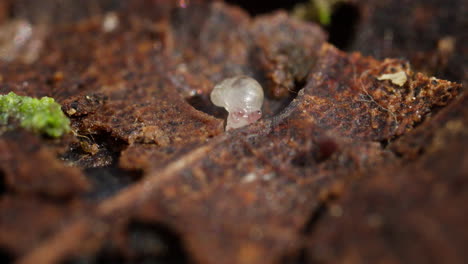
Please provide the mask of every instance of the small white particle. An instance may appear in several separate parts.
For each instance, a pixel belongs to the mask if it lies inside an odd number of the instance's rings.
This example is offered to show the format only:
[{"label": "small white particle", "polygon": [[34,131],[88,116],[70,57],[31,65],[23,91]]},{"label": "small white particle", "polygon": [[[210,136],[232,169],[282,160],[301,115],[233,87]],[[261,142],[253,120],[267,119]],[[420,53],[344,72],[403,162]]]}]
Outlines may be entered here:
[{"label": "small white particle", "polygon": [[73,116],[77,111],[75,110],[77,109],[71,108],[65,112],[70,116]]},{"label": "small white particle", "polygon": [[452,54],[455,49],[456,45],[456,38],[455,38],[451,36],[447,36],[440,39],[437,44],[439,53],[447,54],[449,55]]},{"label": "small white particle", "polygon": [[196,95],[197,95],[197,91],[195,90],[190,90],[189,95],[192,97]]},{"label": "small white particle", "polygon": [[399,71],[399,72],[388,74],[384,74],[378,77],[377,79],[380,80],[390,80],[392,83],[401,87],[402,86],[406,83],[407,79],[407,76],[405,72],[403,71]]},{"label": "small white particle", "polygon": [[266,173],[268,174],[264,174],[262,177],[262,178],[264,181],[268,181],[274,178],[275,174],[273,173]]},{"label": "small white particle", "polygon": [[110,13],[106,14],[103,20],[102,25],[102,30],[107,33],[114,31],[119,25],[119,19],[117,14],[113,12],[108,12]]},{"label": "small white particle", "polygon": [[249,173],[243,177],[242,182],[247,183],[254,181],[257,179],[257,175],[254,173]]},{"label": "small white particle", "polygon": [[177,66],[176,70],[181,73],[185,73],[188,72],[188,68],[186,64],[184,63],[182,63],[178,65]]}]

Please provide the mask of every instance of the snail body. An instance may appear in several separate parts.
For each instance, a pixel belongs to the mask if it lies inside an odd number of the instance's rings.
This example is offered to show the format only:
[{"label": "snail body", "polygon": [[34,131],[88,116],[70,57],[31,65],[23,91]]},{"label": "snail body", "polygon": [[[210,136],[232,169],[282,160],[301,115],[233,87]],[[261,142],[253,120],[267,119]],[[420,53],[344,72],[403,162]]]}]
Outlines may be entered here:
[{"label": "snail body", "polygon": [[247,76],[238,76],[226,79],[216,85],[210,95],[210,99],[216,106],[223,107],[229,112],[227,120],[226,130],[242,127],[258,120],[262,114],[261,109],[264,98],[263,90],[260,84],[254,79]]}]

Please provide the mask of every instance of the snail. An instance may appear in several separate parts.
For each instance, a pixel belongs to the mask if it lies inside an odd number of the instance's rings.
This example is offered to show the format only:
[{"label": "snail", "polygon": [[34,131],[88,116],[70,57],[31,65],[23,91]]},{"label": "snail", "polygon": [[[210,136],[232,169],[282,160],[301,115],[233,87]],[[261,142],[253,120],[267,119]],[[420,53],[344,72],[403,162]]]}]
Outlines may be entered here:
[{"label": "snail", "polygon": [[264,93],[260,84],[255,79],[242,75],[226,79],[216,85],[210,95],[210,98],[214,105],[225,108],[228,112],[226,131],[237,128],[242,127],[255,122],[260,118],[262,114],[261,109],[264,98]]}]

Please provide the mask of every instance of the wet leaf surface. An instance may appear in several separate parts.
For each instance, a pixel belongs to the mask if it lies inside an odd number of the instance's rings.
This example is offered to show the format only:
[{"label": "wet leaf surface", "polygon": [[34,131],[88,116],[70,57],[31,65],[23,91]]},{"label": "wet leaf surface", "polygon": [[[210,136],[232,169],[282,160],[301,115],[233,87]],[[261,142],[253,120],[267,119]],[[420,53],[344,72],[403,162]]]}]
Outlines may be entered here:
[{"label": "wet leaf surface", "polygon": [[[417,72],[408,61],[401,59],[379,60],[356,53],[346,53],[325,42],[327,36],[317,25],[292,19],[284,11],[251,18],[241,9],[218,2],[194,1],[185,9],[176,1],[134,1],[117,11],[118,26],[111,31],[102,29],[106,15],[96,15],[71,23],[50,25],[38,60],[28,65],[17,61],[0,63],[0,93],[12,91],[22,95],[55,97],[72,122],[73,133],[59,140],[43,138],[19,130],[0,135],[0,257],[21,263],[354,263],[387,261],[393,263],[463,263],[468,234],[462,229],[468,213],[463,205],[467,200],[467,103],[461,85]],[[211,104],[208,94],[217,82],[237,74],[247,74],[257,79],[265,89],[264,118],[246,127],[224,132],[225,113]],[[402,83],[381,77],[395,72],[405,77]]]}]

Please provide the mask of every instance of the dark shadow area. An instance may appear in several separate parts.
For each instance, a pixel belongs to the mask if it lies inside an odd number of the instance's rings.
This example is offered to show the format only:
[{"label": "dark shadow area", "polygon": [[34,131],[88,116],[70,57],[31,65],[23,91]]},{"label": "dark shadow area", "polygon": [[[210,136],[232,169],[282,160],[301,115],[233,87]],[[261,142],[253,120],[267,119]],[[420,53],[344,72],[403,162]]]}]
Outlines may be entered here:
[{"label": "dark shadow area", "polygon": [[331,43],[340,49],[347,50],[352,43],[355,37],[357,32],[357,28],[360,18],[360,14],[358,6],[350,3],[341,3],[334,6],[330,24],[327,29],[329,33],[329,42]]},{"label": "dark shadow area", "polygon": [[280,262],[278,263],[285,264],[304,264],[311,263],[308,261],[306,249],[304,248],[302,248],[296,252],[292,253],[293,254],[290,253],[282,258]]},{"label": "dark shadow area", "polygon": [[166,226],[159,224],[151,224],[147,223],[133,222],[128,227],[128,242],[131,249],[138,257],[139,263],[156,263],[179,264],[188,263],[188,257],[177,234],[176,234]]},{"label": "dark shadow area", "polygon": [[67,162],[74,166],[82,168],[87,168],[108,167],[117,164],[118,159],[122,150],[124,150],[128,145],[126,142],[113,136],[111,133],[104,131],[100,131],[95,134],[83,134],[78,133],[77,137],[80,142],[72,144],[69,150],[60,157],[62,160]]},{"label": "dark shadow area", "polygon": [[[346,50],[351,44],[355,37],[357,28],[360,18],[360,12],[357,5],[350,3],[338,3],[333,8],[333,12],[331,16],[331,24],[323,29],[329,32],[329,42],[341,49]],[[266,1],[236,0],[227,0],[226,2],[236,5],[244,9],[253,16],[268,13],[280,9],[290,11],[299,3],[307,3],[307,0],[288,0]]]},{"label": "dark shadow area", "polygon": [[309,167],[313,164],[319,164],[328,160],[338,151],[338,144],[333,139],[327,138],[321,138],[315,142],[311,149],[299,152],[291,161],[292,165],[301,168],[305,167]]},{"label": "dark shadow area", "polygon": [[293,92],[295,93],[290,93],[290,96],[284,98],[278,99],[271,98],[267,96],[266,96],[263,107],[263,114],[262,118],[266,118],[278,115],[286,109],[296,97],[297,96],[297,92]]},{"label": "dark shadow area", "polygon": [[9,264],[14,262],[14,256],[9,252],[6,249],[0,248],[0,263],[5,264]]},{"label": "dark shadow area", "polygon": [[307,0],[287,0],[265,1],[241,0],[226,0],[226,2],[237,5],[243,8],[247,11],[252,15],[257,15],[271,12],[275,10],[282,9],[291,10],[295,5],[299,3],[308,2]]},{"label": "dark shadow area", "polygon": [[115,194],[127,186],[135,182],[141,178],[143,174],[141,171],[131,171],[123,170],[119,168],[115,167],[102,167],[98,168],[92,168],[84,169],[84,172],[87,177],[92,183],[93,188],[90,192],[85,195],[86,198],[91,200],[96,201],[102,200],[111,196]]},{"label": "dark shadow area", "polygon": [[323,202],[318,205],[318,206],[312,213],[304,226],[302,232],[305,234],[309,234],[313,232],[319,220],[323,218],[323,217],[327,211],[328,210],[327,205],[325,202]]},{"label": "dark shadow area", "polygon": [[[6,181],[4,173],[1,170],[0,173],[0,197],[4,195],[7,191]],[[2,263],[1,261],[0,263]]]},{"label": "dark shadow area", "polygon": [[178,236],[168,228],[163,225],[137,222],[133,222],[128,225],[126,232],[125,243],[126,248],[125,252],[115,247],[111,241],[100,251],[92,263],[100,264],[127,263],[149,263],[182,264],[189,263],[187,255]]},{"label": "dark shadow area", "polygon": [[186,264],[191,263],[185,250],[177,234],[164,225],[152,223],[131,222],[121,234],[118,234],[119,239],[118,243],[114,238],[109,238],[98,252],[92,255],[71,257],[62,262],[64,264],[158,264]]},{"label": "dark shadow area", "polygon": [[98,201],[110,197],[129,185],[141,179],[144,172],[137,170],[126,170],[119,168],[118,163],[121,153],[128,145],[126,142],[113,136],[109,132],[101,131],[97,134],[79,135],[80,142],[72,144],[71,149],[61,156],[61,159],[70,164],[81,169],[92,185],[92,189],[84,195],[84,198],[93,201]]},{"label": "dark shadow area", "polygon": [[313,161],[311,157],[311,154],[306,152],[300,152],[292,159],[291,164],[296,167],[303,168],[309,166]]},{"label": "dark shadow area", "polygon": [[200,111],[213,116],[217,118],[224,119],[226,119],[228,114],[226,110],[220,107],[215,106],[211,101],[209,97],[209,95],[198,95],[191,97],[186,99],[186,100],[191,106]]},{"label": "dark shadow area", "polygon": [[292,90],[289,90],[289,96],[282,98],[278,99],[272,98],[267,92],[265,96],[264,115],[266,117],[274,116],[279,114],[285,110],[297,96],[300,90],[304,88],[307,84],[306,79],[304,79],[300,81],[295,80],[294,86]]}]

